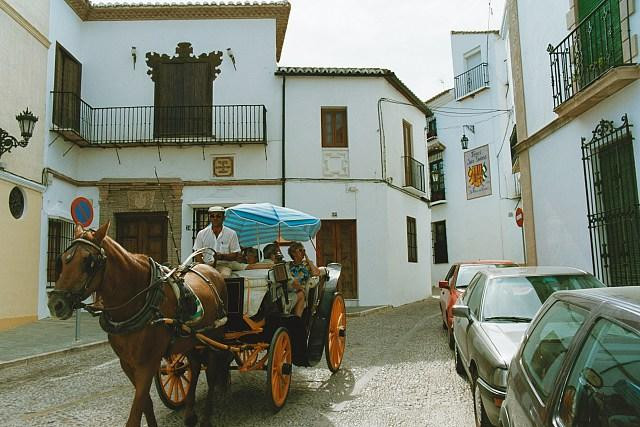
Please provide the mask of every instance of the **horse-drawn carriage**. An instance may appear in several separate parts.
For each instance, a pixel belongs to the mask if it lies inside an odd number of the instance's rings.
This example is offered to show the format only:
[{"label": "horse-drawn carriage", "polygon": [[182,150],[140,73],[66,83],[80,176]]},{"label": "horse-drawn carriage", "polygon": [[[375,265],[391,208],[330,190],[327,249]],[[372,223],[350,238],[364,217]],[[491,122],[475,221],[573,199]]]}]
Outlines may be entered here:
[{"label": "horse-drawn carriage", "polygon": [[[276,411],[286,403],[291,381],[292,366],[314,366],[320,361],[324,350],[327,366],[333,373],[339,369],[344,354],[346,331],[346,317],[344,300],[336,288],[340,272],[340,264],[331,264],[324,268],[325,276],[312,278],[305,287],[306,307],[301,318],[290,313],[296,296],[287,292],[288,268],[286,263],[281,263],[268,270],[249,270],[235,272],[233,276],[225,280],[229,300],[228,316],[223,339],[217,342],[200,335],[203,344],[219,351],[228,351],[232,356],[231,369],[242,372],[266,370],[267,395]],[[163,358],[159,371],[155,377],[156,390],[164,404],[171,409],[177,409],[183,406],[192,383],[191,367],[187,358],[182,353]],[[257,317],[264,319],[263,326],[253,320]]]},{"label": "horse-drawn carriage", "polygon": [[[185,423],[193,426],[198,419],[194,412],[195,389],[200,371],[205,364],[209,388],[204,412],[205,422],[211,415],[214,385],[227,387],[230,368],[243,372],[264,370],[267,374],[267,393],[275,409],[282,408],[288,396],[293,365],[312,366],[318,363],[324,350],[329,369],[334,372],[340,368],[345,348],[346,318],[344,299],[336,289],[341,266],[329,263],[319,278],[305,281],[305,307],[300,317],[291,313],[294,298],[288,295],[289,268],[287,263],[274,264],[270,269],[240,272],[226,280],[209,265],[187,262],[171,270],[161,266],[146,255],[132,254],[108,236],[109,222],[94,231],[76,227],[74,239],[58,260],[56,286],[49,294],[48,308],[56,318],[68,319],[76,309],[83,308],[100,316],[100,325],[108,334],[110,344],[120,360],[121,367],[134,386],[135,392],[127,426],[139,426],[143,413],[149,426],[157,426],[149,391],[154,377],[161,400],[170,408],[185,406]],[[229,219],[244,246],[251,246],[276,240],[303,241],[312,240],[320,226],[320,220],[299,212],[266,204],[240,205]],[[93,294],[94,303],[82,303]]]}]

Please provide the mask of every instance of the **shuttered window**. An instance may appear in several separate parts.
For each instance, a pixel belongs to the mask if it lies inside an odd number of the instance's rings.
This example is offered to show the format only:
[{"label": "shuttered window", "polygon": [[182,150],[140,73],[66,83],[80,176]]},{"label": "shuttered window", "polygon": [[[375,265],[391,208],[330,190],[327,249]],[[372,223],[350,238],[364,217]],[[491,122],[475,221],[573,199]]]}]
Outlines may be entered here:
[{"label": "shuttered window", "polygon": [[416,219],[412,217],[407,217],[407,236],[408,258],[408,262],[416,263],[418,261],[417,248],[417,238],[416,223]]},{"label": "shuttered window", "polygon": [[345,107],[323,107],[321,111],[322,143],[322,147],[327,148],[344,148],[348,147],[347,127],[347,112]]},{"label": "shuttered window", "polygon": [[54,85],[53,114],[53,120],[54,124],[63,129],[71,129],[79,131],[80,123],[80,111],[81,83],[82,65],[65,49],[60,44],[56,44],[56,51]]},{"label": "shuttered window", "polygon": [[213,81],[209,64],[202,62],[188,62],[186,63],[165,63],[159,65],[158,74],[155,86],[155,118],[154,133],[156,138],[169,137],[212,136],[212,103]]}]

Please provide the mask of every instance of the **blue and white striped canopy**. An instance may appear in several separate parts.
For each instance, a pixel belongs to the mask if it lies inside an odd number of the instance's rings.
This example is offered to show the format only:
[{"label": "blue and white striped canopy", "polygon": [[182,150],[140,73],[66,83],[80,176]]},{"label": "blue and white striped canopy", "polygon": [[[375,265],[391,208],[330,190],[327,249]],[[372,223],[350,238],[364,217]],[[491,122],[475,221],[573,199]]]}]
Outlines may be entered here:
[{"label": "blue and white striped canopy", "polygon": [[259,203],[255,204],[240,204],[226,209],[224,225],[236,231],[241,245],[245,247],[274,242],[279,238],[291,241],[307,241],[313,238],[320,228],[320,220],[308,214],[292,209],[273,205],[269,203]]}]

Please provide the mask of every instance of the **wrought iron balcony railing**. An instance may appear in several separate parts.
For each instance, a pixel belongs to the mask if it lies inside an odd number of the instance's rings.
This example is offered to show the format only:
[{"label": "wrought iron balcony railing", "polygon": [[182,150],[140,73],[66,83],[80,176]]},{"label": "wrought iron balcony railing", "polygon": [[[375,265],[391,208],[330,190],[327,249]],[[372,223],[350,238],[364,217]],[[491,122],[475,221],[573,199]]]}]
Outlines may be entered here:
[{"label": "wrought iron balcony railing", "polygon": [[422,192],[425,192],[424,164],[423,164],[411,157],[403,156],[404,166],[404,187],[412,187]]},{"label": "wrought iron balcony railing", "polygon": [[455,98],[460,99],[481,89],[489,86],[488,63],[482,63],[459,75],[454,78],[455,88]]},{"label": "wrought iron balcony railing", "polygon": [[52,92],[53,104],[52,130],[79,144],[93,146],[150,145],[194,145],[232,143],[254,143],[267,144],[266,116],[266,107],[262,105],[220,105],[198,106],[140,106],[93,108],[72,92]]},{"label": "wrought iron balcony railing", "polygon": [[630,27],[621,25],[619,0],[604,0],[588,15],[581,20],[573,31],[555,47],[549,45],[547,49],[550,56],[552,91],[553,89],[554,108],[565,102],[599,78],[611,68],[631,62]]}]

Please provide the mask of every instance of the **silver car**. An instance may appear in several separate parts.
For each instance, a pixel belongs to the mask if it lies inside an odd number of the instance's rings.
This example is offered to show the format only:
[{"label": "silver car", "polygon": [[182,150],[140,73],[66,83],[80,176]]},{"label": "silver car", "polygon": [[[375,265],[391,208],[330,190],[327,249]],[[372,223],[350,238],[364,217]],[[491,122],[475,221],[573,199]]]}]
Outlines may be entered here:
[{"label": "silver car", "polygon": [[555,291],[591,288],[606,286],[592,275],[580,270],[568,267],[513,267],[515,268],[486,269],[477,273],[472,280],[466,293],[453,308],[456,370],[462,375],[466,374],[469,378],[473,397],[476,426],[497,425],[501,405],[505,398],[507,382],[508,367],[513,356],[517,350],[529,324],[546,299]]}]

